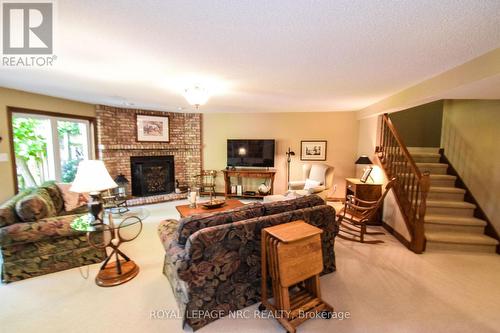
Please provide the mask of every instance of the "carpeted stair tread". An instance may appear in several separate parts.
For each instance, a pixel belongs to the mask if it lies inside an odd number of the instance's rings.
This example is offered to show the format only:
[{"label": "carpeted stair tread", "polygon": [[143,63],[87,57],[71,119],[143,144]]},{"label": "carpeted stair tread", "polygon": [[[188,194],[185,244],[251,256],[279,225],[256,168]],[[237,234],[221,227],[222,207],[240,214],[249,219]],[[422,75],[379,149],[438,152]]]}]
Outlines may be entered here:
[{"label": "carpeted stair tread", "polygon": [[463,244],[486,245],[497,245],[498,241],[491,237],[482,234],[466,233],[459,233],[440,231],[426,231],[425,235],[427,242],[435,242],[446,243]]},{"label": "carpeted stair tread", "polygon": [[436,153],[421,151],[414,151],[409,153],[413,156],[411,157],[432,157],[439,158],[442,156],[438,153]]},{"label": "carpeted stair tread", "polygon": [[444,163],[440,163],[422,162],[418,162],[415,164],[419,167],[438,167],[447,168],[448,166],[449,165]]},{"label": "carpeted stair tread", "polygon": [[407,150],[411,153],[409,154],[420,153],[430,153],[439,154],[440,147],[407,147]]},{"label": "carpeted stair tread", "polygon": [[[456,180],[457,177],[452,175],[442,174],[429,174],[430,180]],[[398,175],[402,177],[407,177],[411,174],[405,173],[399,173]]]},{"label": "carpeted stair tread", "polygon": [[[425,162],[416,162],[417,167],[422,168],[448,168],[448,164],[443,163]],[[404,165],[409,163],[401,161],[400,161],[396,161],[392,163],[395,165]]]},{"label": "carpeted stair tread", "polygon": [[[436,179],[443,179],[456,180],[457,177],[452,175],[442,174],[430,174],[429,176],[431,180]],[[407,177],[410,175],[407,173],[401,173],[397,175],[399,175],[403,177]]]},{"label": "carpeted stair tread", "polygon": [[[431,186],[429,188],[429,192],[449,193],[465,194],[466,190],[464,189],[453,187],[432,186]],[[404,188],[412,188],[412,186],[407,186]]]},{"label": "carpeted stair tread", "polygon": [[430,179],[451,179],[456,180],[457,177],[452,175],[442,174],[430,174]]},{"label": "carpeted stair tread", "polygon": [[447,208],[466,209],[475,209],[476,205],[474,204],[462,201],[458,201],[438,200],[427,200],[426,203],[427,203],[427,207],[440,207]]},{"label": "carpeted stair tread", "polygon": [[[495,239],[483,234],[484,229],[487,225],[486,221],[473,217],[471,212],[478,207],[474,204],[464,201],[465,189],[455,187],[457,177],[446,173],[449,171],[449,164],[439,163],[441,159],[440,149],[432,147],[407,147],[421,172],[426,171],[430,173],[429,177],[430,183],[426,205],[428,209],[424,218],[425,226],[425,236],[429,250],[453,250],[478,252],[494,252],[499,242]],[[402,179],[408,179],[409,174],[401,174]],[[405,187],[409,190],[414,183]]]},{"label": "carpeted stair tread", "polygon": [[448,168],[448,164],[441,163],[437,163],[423,162],[422,163],[418,162],[416,164],[420,171],[423,172],[428,172],[431,174],[446,174]]},{"label": "carpeted stair tread", "polygon": [[466,192],[466,190],[464,189],[453,187],[444,187],[432,186],[430,187],[429,188],[429,192],[451,193],[459,193],[461,194]]},{"label": "carpeted stair tread", "polygon": [[429,223],[447,225],[475,226],[479,226],[484,227],[487,225],[486,221],[472,217],[451,216],[449,215],[438,215],[426,214],[424,219],[425,223]]}]

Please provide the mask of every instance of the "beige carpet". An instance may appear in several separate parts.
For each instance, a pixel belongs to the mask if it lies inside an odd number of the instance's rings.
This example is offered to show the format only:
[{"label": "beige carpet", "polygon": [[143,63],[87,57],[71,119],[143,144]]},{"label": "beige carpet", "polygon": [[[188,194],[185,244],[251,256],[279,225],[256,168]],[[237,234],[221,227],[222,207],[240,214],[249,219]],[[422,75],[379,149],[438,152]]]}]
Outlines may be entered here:
[{"label": "beige carpet", "polygon": [[[387,242],[380,245],[366,245],[337,240],[336,247],[338,271],[321,278],[323,296],[337,311],[350,312],[350,320],[311,320],[300,326],[300,332],[500,332],[500,256],[491,254],[437,253],[417,255],[410,252],[390,236],[382,236]],[[0,285],[0,332],[182,332],[180,319],[151,319],[151,311],[177,309],[167,280],[162,274],[163,249],[156,235],[156,227],[162,218],[178,218],[174,206],[181,202],[174,202],[147,206],[151,213],[139,238],[124,247],[124,251],[139,264],[141,271],[135,279],[124,285],[112,288],[100,288],[95,285],[93,279],[100,265],[90,266],[90,279],[82,280],[78,268],[6,285]],[[244,332],[285,332],[275,321],[270,319],[235,319],[223,318],[197,331],[201,333]]]}]

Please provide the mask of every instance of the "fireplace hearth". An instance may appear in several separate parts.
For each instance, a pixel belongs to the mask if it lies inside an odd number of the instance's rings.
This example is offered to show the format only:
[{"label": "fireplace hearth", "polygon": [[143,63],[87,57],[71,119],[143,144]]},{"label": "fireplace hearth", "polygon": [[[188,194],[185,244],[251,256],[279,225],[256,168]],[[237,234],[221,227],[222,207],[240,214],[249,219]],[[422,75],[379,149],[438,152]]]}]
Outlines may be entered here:
[{"label": "fireplace hearth", "polygon": [[139,197],[166,194],[174,192],[175,186],[174,156],[142,156],[138,157],[131,157],[130,159],[132,178],[132,195]]}]

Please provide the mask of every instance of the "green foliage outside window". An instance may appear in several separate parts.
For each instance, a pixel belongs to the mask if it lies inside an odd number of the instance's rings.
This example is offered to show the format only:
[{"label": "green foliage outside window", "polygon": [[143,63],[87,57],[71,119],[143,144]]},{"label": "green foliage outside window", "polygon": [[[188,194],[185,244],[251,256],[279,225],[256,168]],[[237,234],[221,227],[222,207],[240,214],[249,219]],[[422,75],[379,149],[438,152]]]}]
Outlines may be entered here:
[{"label": "green foliage outside window", "polygon": [[63,182],[68,183],[72,182],[76,175],[78,163],[80,162],[81,158],[78,154],[74,154],[72,149],[69,148],[73,147],[76,148],[75,151],[81,151],[82,147],[71,142],[71,137],[81,135],[80,127],[78,123],[72,122],[68,122],[64,121],[58,123],[58,133],[60,144],[65,146],[67,152],[66,161],[62,165],[62,173],[61,178]]},{"label": "green foliage outside window", "polygon": [[[16,163],[19,171],[18,174],[19,186],[22,190],[24,188],[38,185],[35,179],[40,179],[43,162],[47,157],[47,145],[44,137],[36,133],[36,128],[41,124],[39,120],[31,118],[13,118],[13,125],[14,148]],[[30,161],[37,166],[36,170],[37,174],[34,175],[28,166]]]},{"label": "green foliage outside window", "polygon": [[78,158],[78,160],[74,159],[76,160],[71,160],[65,163],[63,163],[62,172],[62,182],[67,183],[72,183],[76,175],[78,165],[80,161]]},{"label": "green foliage outside window", "polygon": [[[37,186],[44,182],[44,167],[47,168],[47,144],[46,139],[43,135],[37,134],[37,129],[40,129],[43,124],[41,120],[35,118],[13,117],[13,125],[14,149],[18,174],[18,185],[20,189]],[[66,156],[60,156],[62,161],[61,170],[61,180],[64,182],[72,182],[75,177],[79,161],[83,158],[82,145],[78,143],[72,142],[72,138],[81,135],[80,124],[68,121],[58,121],[57,128],[59,141],[59,145],[61,149],[60,153],[66,152]]]}]

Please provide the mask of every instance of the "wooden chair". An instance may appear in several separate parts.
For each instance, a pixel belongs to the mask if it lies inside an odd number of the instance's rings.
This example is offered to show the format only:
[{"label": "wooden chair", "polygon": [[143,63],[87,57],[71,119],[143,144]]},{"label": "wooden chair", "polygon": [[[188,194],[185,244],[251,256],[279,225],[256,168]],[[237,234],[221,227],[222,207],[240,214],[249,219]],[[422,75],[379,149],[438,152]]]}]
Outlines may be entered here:
[{"label": "wooden chair", "polygon": [[217,173],[217,171],[215,170],[203,170],[200,174],[195,176],[196,184],[196,185],[200,190],[200,194],[207,194],[215,196],[216,195],[215,190],[215,181]]},{"label": "wooden chair", "polygon": [[347,196],[347,199],[345,205],[337,214],[337,222],[339,225],[339,232],[338,236],[343,239],[371,244],[384,243],[380,240],[366,241],[364,235],[384,235],[384,232],[367,232],[366,227],[366,222],[370,220],[375,215],[382,204],[388,192],[395,184],[397,178],[393,178],[386,186],[383,195],[376,201],[367,201],[359,199],[352,195]]},{"label": "wooden chair", "polygon": [[126,196],[122,196],[115,191],[111,190],[107,190],[102,194],[101,198],[103,202],[103,208],[107,211],[111,212],[113,214],[122,214],[128,212],[129,210],[127,198]]}]

